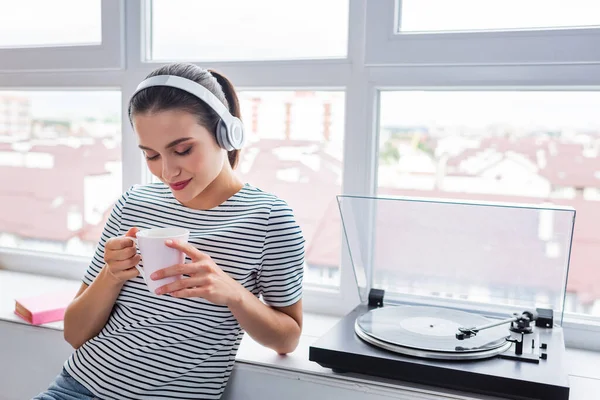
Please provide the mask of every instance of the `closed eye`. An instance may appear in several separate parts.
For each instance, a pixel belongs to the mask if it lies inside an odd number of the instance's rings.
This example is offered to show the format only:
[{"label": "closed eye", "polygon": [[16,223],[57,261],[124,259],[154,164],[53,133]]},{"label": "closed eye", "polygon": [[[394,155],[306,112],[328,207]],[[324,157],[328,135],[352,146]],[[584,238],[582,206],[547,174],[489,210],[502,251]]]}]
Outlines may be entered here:
[{"label": "closed eye", "polygon": [[189,154],[190,154],[191,151],[193,146],[191,146],[185,150],[181,152],[177,152],[177,150],[175,153],[180,156],[185,156]]},{"label": "closed eye", "polygon": [[[187,149],[181,152],[179,152],[175,151],[175,154],[179,156],[185,156],[191,153],[192,147],[194,146],[192,146]],[[158,159],[159,155],[158,153],[157,155],[153,156],[149,156],[147,155],[145,156],[146,160],[151,161]]]}]

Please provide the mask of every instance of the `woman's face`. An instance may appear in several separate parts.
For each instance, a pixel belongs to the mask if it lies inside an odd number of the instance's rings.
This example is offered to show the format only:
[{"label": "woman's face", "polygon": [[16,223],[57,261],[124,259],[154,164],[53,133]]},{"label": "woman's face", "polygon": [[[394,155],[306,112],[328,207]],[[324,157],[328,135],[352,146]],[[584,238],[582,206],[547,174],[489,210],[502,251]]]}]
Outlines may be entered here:
[{"label": "woman's face", "polygon": [[204,127],[198,124],[195,116],[185,111],[177,110],[170,110],[133,116],[133,126],[138,136],[139,146],[143,151],[150,171],[155,176],[170,187],[176,199],[183,204],[188,203],[202,193],[218,176],[227,160],[227,152],[218,146],[213,134]]}]

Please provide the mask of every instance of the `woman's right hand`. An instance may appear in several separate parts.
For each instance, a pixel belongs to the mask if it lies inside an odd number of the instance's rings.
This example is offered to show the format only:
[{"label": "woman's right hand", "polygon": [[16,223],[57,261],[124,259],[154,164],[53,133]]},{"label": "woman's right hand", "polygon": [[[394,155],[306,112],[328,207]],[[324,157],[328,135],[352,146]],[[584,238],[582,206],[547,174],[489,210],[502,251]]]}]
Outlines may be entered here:
[{"label": "woman's right hand", "polygon": [[104,260],[106,264],[106,268],[109,275],[113,277],[117,282],[122,283],[128,280],[136,277],[139,273],[135,266],[140,262],[141,258],[137,253],[135,242],[130,238],[134,238],[139,229],[134,227],[129,229],[125,236],[116,237],[108,240],[105,245]]}]

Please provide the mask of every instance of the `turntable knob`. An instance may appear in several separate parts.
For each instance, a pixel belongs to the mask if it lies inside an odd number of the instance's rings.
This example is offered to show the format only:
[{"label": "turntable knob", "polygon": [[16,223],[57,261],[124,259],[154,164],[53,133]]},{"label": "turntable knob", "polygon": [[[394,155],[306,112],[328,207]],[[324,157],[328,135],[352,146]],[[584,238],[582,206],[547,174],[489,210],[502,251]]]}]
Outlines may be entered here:
[{"label": "turntable knob", "polygon": [[540,346],[540,349],[545,349],[543,350],[547,349],[547,345],[546,343],[542,343]]},{"label": "turntable knob", "polygon": [[541,353],[540,358],[543,360],[547,360],[548,356],[547,358],[547,353]]}]

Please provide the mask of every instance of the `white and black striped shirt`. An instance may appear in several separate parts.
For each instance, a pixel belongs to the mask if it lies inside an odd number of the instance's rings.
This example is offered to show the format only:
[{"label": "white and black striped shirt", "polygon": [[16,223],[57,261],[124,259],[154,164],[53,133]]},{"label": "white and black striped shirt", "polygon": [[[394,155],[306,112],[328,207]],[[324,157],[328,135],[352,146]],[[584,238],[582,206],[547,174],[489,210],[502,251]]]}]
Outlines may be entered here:
[{"label": "white and black striped shirt", "polygon": [[[175,298],[168,295],[156,296],[150,293],[142,276],[125,282],[107,323],[100,333],[75,351],[65,364],[66,371],[101,399],[218,399],[226,386],[243,333],[237,321],[227,307],[213,304],[201,298]],[[267,304],[278,307],[293,305],[301,298],[304,256],[304,238],[291,209],[283,200],[248,185],[217,207],[207,210],[196,210],[185,207],[176,200],[167,186],[161,183],[133,187],[120,198],[110,215],[92,261],[82,282],[90,285],[103,267],[104,245],[109,238],[124,235],[130,227],[149,228],[173,226],[190,229],[189,242],[212,258],[217,265],[256,296],[261,294]]]}]

